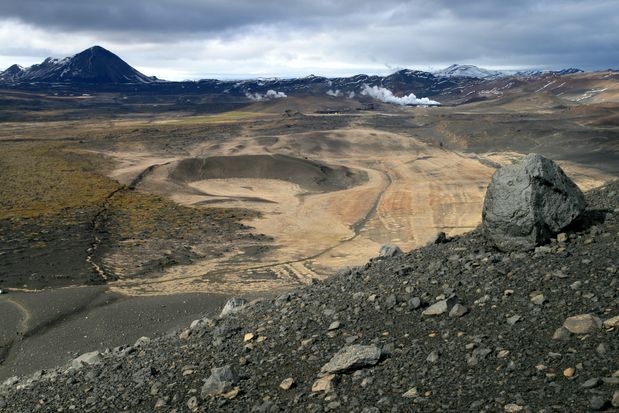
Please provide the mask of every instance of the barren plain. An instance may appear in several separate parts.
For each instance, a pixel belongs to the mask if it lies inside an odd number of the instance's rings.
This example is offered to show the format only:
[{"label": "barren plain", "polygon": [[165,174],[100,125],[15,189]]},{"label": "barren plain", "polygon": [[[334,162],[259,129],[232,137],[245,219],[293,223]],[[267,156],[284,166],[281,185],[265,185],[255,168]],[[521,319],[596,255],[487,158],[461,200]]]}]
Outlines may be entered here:
[{"label": "barren plain", "polygon": [[[166,332],[216,308],[230,295],[264,296],[325,277],[343,267],[360,265],[376,254],[381,244],[394,243],[406,251],[429,243],[440,231],[452,236],[474,229],[479,223],[485,190],[495,168],[534,151],[556,159],[584,191],[619,177],[619,104],[611,101],[581,103],[542,94],[504,97],[493,101],[441,107],[400,107],[378,104],[369,109],[360,101],[329,98],[291,98],[262,103],[232,102],[224,107],[189,108],[179,105],[164,110],[144,98],[129,111],[109,109],[110,96],[76,97],[73,103],[31,93],[4,92],[4,104],[45,102],[40,110],[5,112],[0,137],[0,288],[10,290],[0,301],[9,324],[0,337],[0,378],[51,367],[95,346],[108,347],[129,342],[140,335]],[[49,342],[58,343],[59,350],[34,358]],[[64,341],[67,331],[80,331],[80,340]],[[118,312],[131,315],[117,323]],[[115,323],[119,334],[107,334]]]}]

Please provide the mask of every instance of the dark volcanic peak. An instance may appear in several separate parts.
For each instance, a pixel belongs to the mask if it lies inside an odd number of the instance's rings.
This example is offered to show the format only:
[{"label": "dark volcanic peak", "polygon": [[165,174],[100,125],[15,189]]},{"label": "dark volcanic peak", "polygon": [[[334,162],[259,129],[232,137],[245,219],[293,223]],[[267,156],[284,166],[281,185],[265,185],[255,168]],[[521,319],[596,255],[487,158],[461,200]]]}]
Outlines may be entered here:
[{"label": "dark volcanic peak", "polygon": [[0,72],[0,81],[12,81],[16,79],[23,73],[24,69],[24,68],[19,65],[15,64],[8,68],[4,71]]},{"label": "dark volcanic peak", "polygon": [[99,46],[94,46],[73,56],[62,59],[47,58],[43,62],[24,69],[19,73],[11,78],[0,77],[0,79],[15,82],[58,82],[81,83],[150,83],[156,81],[156,78],[146,76],[135,69],[113,53]]}]

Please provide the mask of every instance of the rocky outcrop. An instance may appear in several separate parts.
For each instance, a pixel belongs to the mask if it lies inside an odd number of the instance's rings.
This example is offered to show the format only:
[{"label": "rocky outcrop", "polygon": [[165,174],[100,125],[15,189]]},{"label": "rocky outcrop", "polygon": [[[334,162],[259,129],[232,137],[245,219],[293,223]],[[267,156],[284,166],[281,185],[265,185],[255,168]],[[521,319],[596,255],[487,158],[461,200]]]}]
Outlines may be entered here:
[{"label": "rocky outcrop", "polygon": [[584,195],[571,179],[567,177],[560,167],[551,160],[537,154],[529,154],[519,162],[503,167],[495,172],[487,191],[482,213],[482,227],[485,235],[500,249],[505,251],[530,250],[544,243],[569,225],[583,213],[586,205]]}]

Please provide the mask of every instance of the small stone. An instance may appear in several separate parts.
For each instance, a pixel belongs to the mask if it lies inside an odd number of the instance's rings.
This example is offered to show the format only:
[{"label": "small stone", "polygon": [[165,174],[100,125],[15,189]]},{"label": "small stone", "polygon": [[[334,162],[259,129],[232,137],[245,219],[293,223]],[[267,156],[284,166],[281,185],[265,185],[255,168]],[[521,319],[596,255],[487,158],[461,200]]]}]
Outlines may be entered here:
[{"label": "small stone", "polygon": [[534,292],[530,294],[530,301],[536,305],[543,305],[546,300],[546,299],[543,293],[539,292]]},{"label": "small stone", "polygon": [[507,357],[508,354],[509,356],[510,351],[508,350],[501,350],[497,355],[498,358],[503,358]]},{"label": "small stone", "polygon": [[427,361],[431,363],[437,362],[439,358],[439,354],[437,351],[433,351],[427,356],[426,361]]},{"label": "small stone", "polygon": [[141,347],[150,343],[151,339],[148,337],[142,336],[144,337],[140,337],[135,343],[133,347]]},{"label": "small stone", "polygon": [[563,375],[568,378],[569,378],[573,377],[575,373],[575,369],[571,367],[568,368],[567,368],[563,371]]},{"label": "small stone", "polygon": [[583,383],[582,382],[581,387],[588,389],[592,388],[597,387],[600,383],[601,382],[599,378],[595,377],[596,378],[591,378],[587,380]]},{"label": "small stone", "polygon": [[91,365],[96,364],[101,362],[101,356],[99,351],[94,351],[92,352],[85,353],[75,359],[71,362],[71,366],[76,369],[78,369],[86,365]]},{"label": "small stone", "polygon": [[180,333],[179,338],[179,339],[184,340],[188,340],[191,335],[192,331],[189,329],[185,329],[184,331]]},{"label": "small stone", "polygon": [[615,390],[612,397],[611,403],[613,407],[619,407],[619,390]]},{"label": "small stone", "polygon": [[210,395],[219,395],[230,391],[234,385],[238,380],[238,376],[235,371],[229,364],[220,368],[211,368],[211,375],[206,380],[201,391],[202,398],[205,398]]},{"label": "small stone", "polygon": [[557,240],[559,243],[563,243],[567,242],[568,238],[566,233],[562,232],[562,233],[557,234]]},{"label": "small stone", "polygon": [[294,379],[291,377],[284,379],[279,385],[280,388],[284,390],[289,390],[295,383]]},{"label": "small stone", "polygon": [[520,412],[524,410],[524,407],[514,403],[511,403],[504,406],[504,411],[508,413],[515,413]]},{"label": "small stone", "polygon": [[379,257],[394,257],[403,254],[402,250],[396,245],[392,244],[385,244],[380,247],[379,253]]},{"label": "small stone", "polygon": [[552,337],[553,340],[566,341],[570,339],[570,334],[569,330],[564,327],[558,327],[560,328],[556,329]]},{"label": "small stone", "polygon": [[507,318],[507,323],[510,325],[514,325],[522,319],[523,318],[519,315],[514,315],[512,316]]},{"label": "small stone", "polygon": [[335,321],[331,323],[328,328],[328,331],[332,331],[338,329],[340,327],[340,323],[339,321]]},{"label": "small stone", "polygon": [[336,376],[335,374],[329,374],[321,378],[320,378],[314,382],[311,388],[312,392],[329,392],[333,390],[334,384],[334,380]]},{"label": "small stone", "polygon": [[222,310],[220,314],[220,318],[233,314],[237,313],[243,309],[247,305],[247,301],[245,299],[237,297],[233,297],[227,301]]},{"label": "small stone", "polygon": [[601,355],[603,355],[607,353],[607,345],[606,347],[605,343],[600,343],[596,348],[596,352]]},{"label": "small stone", "polygon": [[438,301],[423,311],[422,314],[428,316],[434,316],[443,314],[451,310],[456,303],[455,297],[451,297],[453,298]]},{"label": "small stone", "polygon": [[250,332],[251,333],[248,333],[244,334],[243,341],[246,342],[250,341],[254,338],[254,334]]},{"label": "small stone", "polygon": [[165,400],[161,398],[159,398],[156,403],[154,407],[157,409],[161,408],[166,406],[167,404]]},{"label": "small stone", "polygon": [[596,331],[601,327],[602,323],[600,319],[590,314],[582,314],[567,318],[564,322],[563,326],[573,334],[587,334],[592,333]]},{"label": "small stone", "polygon": [[463,305],[456,303],[453,307],[449,313],[449,317],[456,318],[460,317],[468,313],[468,308]]},{"label": "small stone", "polygon": [[412,387],[412,388],[405,392],[402,396],[402,397],[407,398],[414,398],[418,397],[419,394],[417,389],[416,387]]},{"label": "small stone", "polygon": [[376,365],[380,359],[382,353],[380,349],[373,345],[352,345],[344,347],[333,356],[330,361],[321,368],[321,371],[327,373],[335,373],[342,372],[364,367]]},{"label": "small stone", "polygon": [[193,411],[197,410],[198,406],[198,400],[196,396],[192,396],[187,402],[186,404],[188,408],[192,411]]},{"label": "small stone", "polygon": [[419,297],[412,297],[408,302],[409,307],[413,309],[416,309],[420,307],[421,305],[421,301]]},{"label": "small stone", "polygon": [[599,396],[595,396],[590,399],[589,407],[593,410],[595,411],[599,411],[604,410],[607,402],[605,399]]},{"label": "small stone", "polygon": [[611,318],[607,319],[603,322],[603,326],[608,329],[613,328],[619,327],[619,315]]},{"label": "small stone", "polygon": [[222,397],[229,400],[234,399],[240,392],[240,387],[234,387],[233,389],[227,392],[222,394]]}]

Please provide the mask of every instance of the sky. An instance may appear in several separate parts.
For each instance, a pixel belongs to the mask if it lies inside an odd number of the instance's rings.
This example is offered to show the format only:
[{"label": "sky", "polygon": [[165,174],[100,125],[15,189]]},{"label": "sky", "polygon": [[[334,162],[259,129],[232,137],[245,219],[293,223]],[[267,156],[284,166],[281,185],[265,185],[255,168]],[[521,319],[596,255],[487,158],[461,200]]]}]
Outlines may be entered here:
[{"label": "sky", "polygon": [[40,62],[45,58],[70,56],[94,45],[106,47],[145,74],[169,80],[212,78],[227,79],[265,77],[292,77],[309,75],[346,76],[361,73],[384,75],[400,69],[437,70],[454,63],[472,64],[491,69],[553,69],[576,67],[588,70],[619,69],[619,0],[248,0],[1,0],[0,5],[0,70],[15,63],[25,66]]}]

